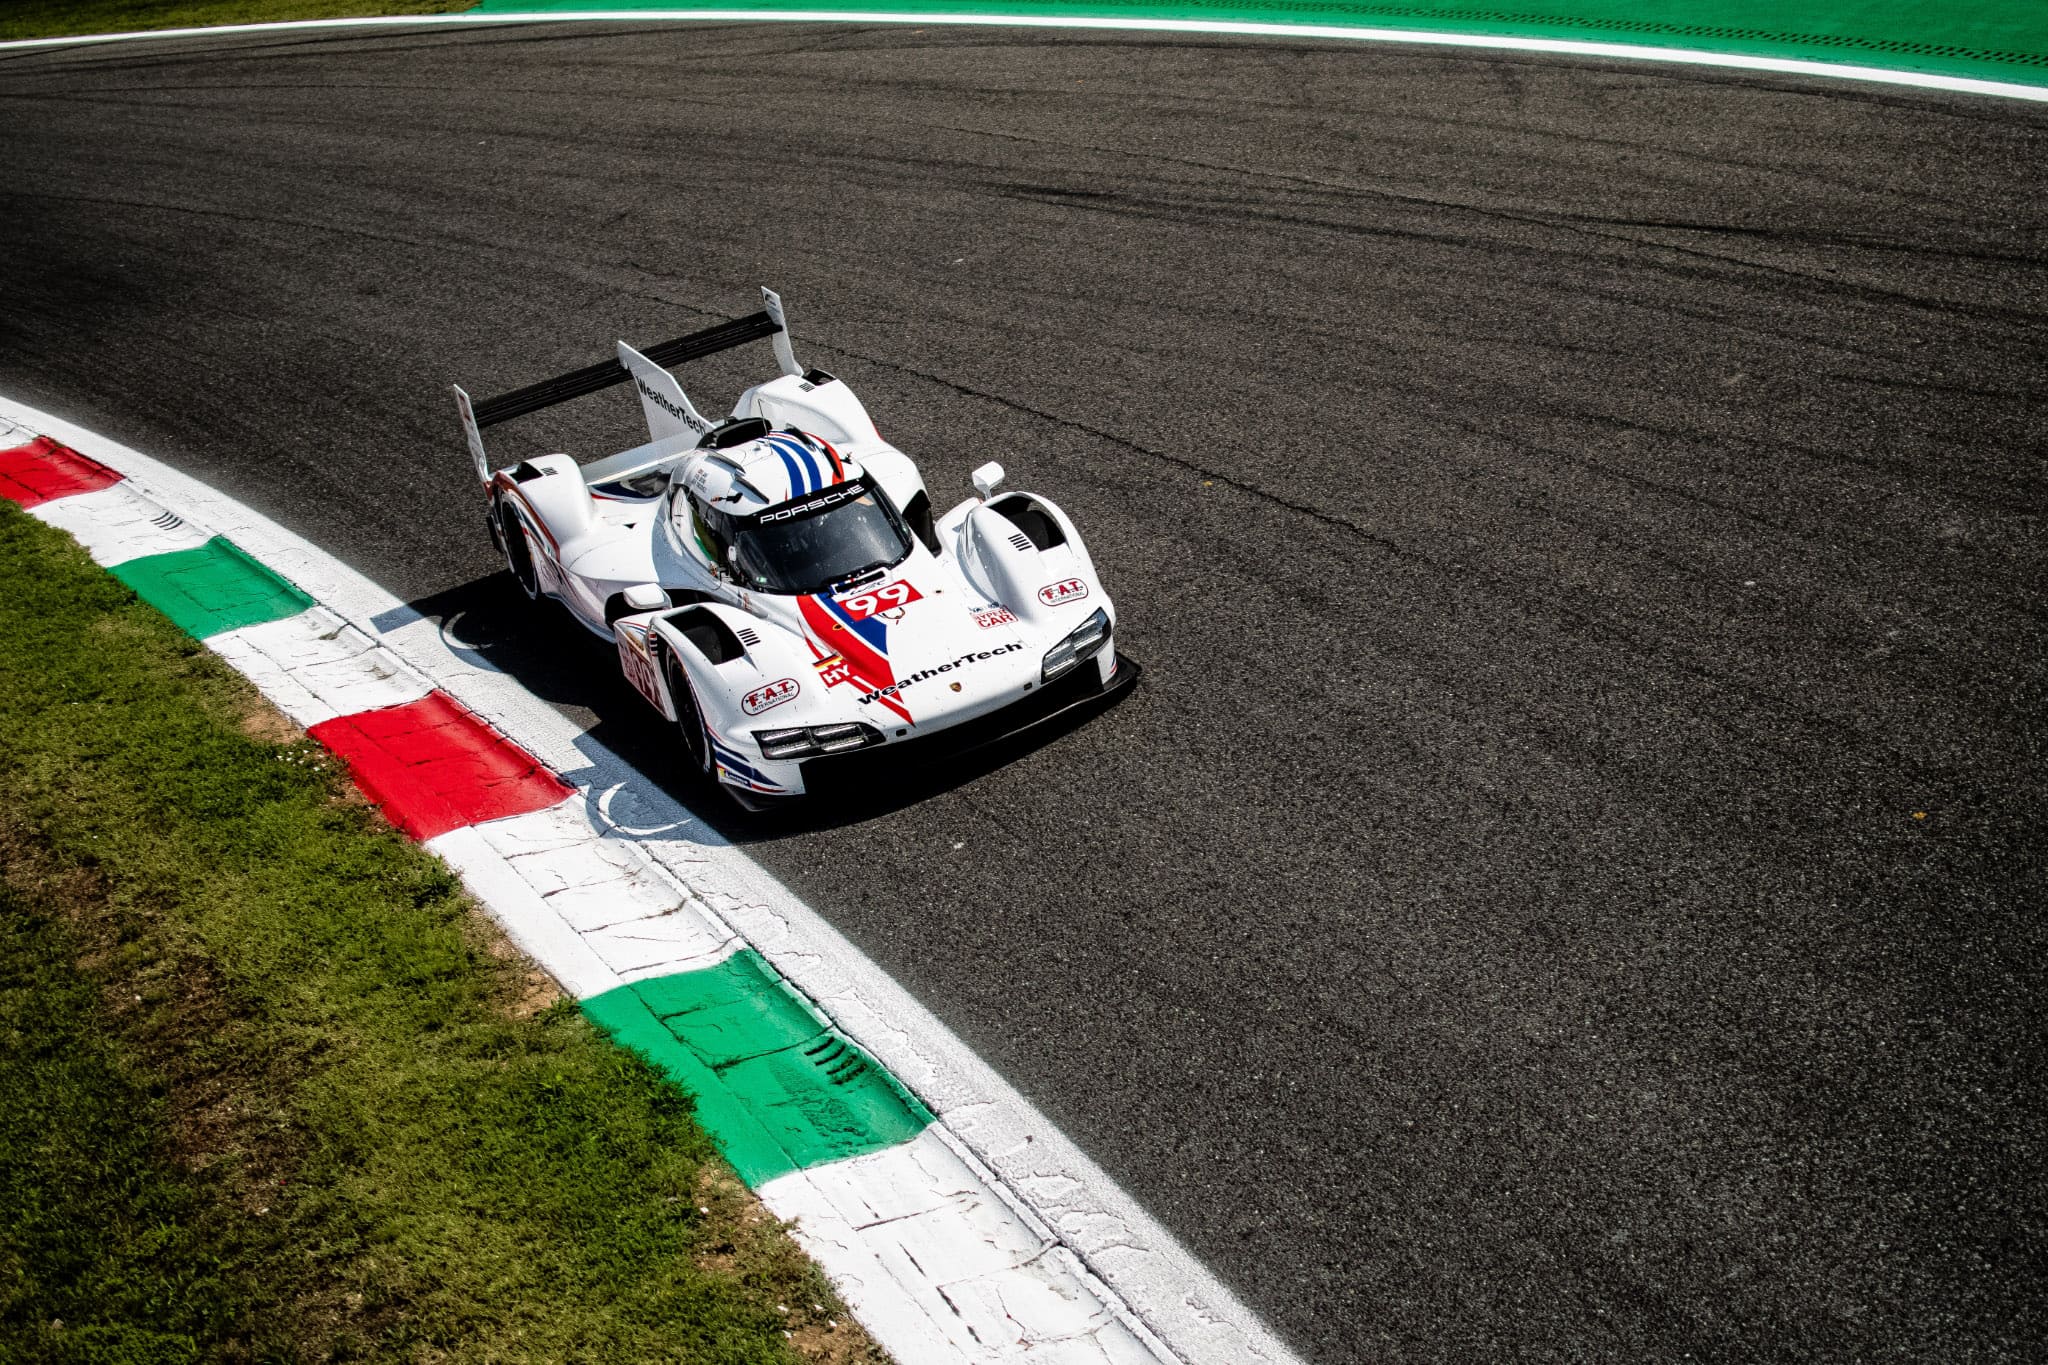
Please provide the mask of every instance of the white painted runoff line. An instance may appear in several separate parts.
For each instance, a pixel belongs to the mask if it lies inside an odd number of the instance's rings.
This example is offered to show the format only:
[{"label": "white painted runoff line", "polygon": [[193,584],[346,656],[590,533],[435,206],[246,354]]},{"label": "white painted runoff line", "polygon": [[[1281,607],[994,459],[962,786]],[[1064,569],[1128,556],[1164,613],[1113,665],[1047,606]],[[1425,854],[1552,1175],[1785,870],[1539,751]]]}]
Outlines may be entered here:
[{"label": "white painted runoff line", "polygon": [[828,23],[1047,28],[1331,39],[1369,43],[1433,46],[1602,58],[1819,77],[2048,103],[2048,87],[1852,64],[1621,43],[1312,24],[1045,15],[939,14],[863,11],[704,10],[678,9],[427,15],[295,21],[156,30],[0,42],[0,51],[131,41],[305,30],[341,30],[387,27],[444,27],[465,25],[684,22],[725,23]]},{"label": "white painted runoff line", "polygon": [[331,555],[197,480],[76,424],[0,396],[0,445],[45,435],[125,476],[125,482],[40,503],[30,513],[74,533],[103,565],[193,549],[217,534],[309,595],[316,605],[288,618],[221,632],[205,640],[298,723],[309,726],[419,701],[433,688],[452,696],[575,788],[551,808],[464,826],[428,839],[524,950],[580,1000],[644,979],[713,966],[745,947],[760,953],[810,1003],[914,1093],[937,1120],[909,1142],[767,1178],[757,1191],[831,1277],[866,1328],[905,1365],[1015,1361],[1055,1365],[1297,1365],[1297,1359],[1242,1303],[1041,1114],[823,918],[659,787],[461,642],[458,621],[429,620]]}]

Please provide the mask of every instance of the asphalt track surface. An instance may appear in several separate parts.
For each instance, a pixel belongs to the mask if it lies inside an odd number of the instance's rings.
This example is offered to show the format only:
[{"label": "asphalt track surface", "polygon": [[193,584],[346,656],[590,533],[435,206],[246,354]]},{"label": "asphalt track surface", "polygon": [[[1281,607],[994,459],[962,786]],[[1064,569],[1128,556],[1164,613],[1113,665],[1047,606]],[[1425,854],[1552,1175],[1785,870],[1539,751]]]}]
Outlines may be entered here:
[{"label": "asphalt track surface", "polygon": [[[279,36],[0,55],[0,386],[207,477],[411,598],[661,772],[666,737],[560,612],[530,623],[490,553],[445,383],[483,395],[752,309],[757,281],[782,289],[803,358],[845,377],[948,502],[989,457],[1074,511],[1123,610],[1122,647],[1150,670],[1125,704],[1049,742],[856,809],[733,832],[948,1022],[1313,1359],[2025,1359],[2043,1350],[2041,965],[2048,114],[2031,106],[1860,86],[1546,58],[1322,44],[931,29],[731,25]],[[635,438],[636,408],[622,390],[493,431],[494,453],[604,453]],[[683,372],[707,408],[767,372],[764,349]]]}]

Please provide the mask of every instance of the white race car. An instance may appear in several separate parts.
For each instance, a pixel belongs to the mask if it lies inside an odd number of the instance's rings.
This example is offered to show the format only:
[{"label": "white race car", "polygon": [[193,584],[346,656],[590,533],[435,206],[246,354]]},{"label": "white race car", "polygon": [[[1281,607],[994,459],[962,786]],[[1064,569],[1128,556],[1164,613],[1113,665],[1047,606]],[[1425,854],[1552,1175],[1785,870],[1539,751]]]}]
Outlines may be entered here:
[{"label": "white race car", "polygon": [[[625,677],[679,730],[690,759],[741,804],[754,809],[884,765],[980,746],[1125,691],[1140,671],[1113,648],[1115,610],[1072,520],[1044,496],[997,492],[1003,468],[984,464],[971,478],[977,494],[937,517],[915,463],[887,442],[844,382],[796,363],[777,294],[764,289],[764,311],[639,352],[621,341],[614,359],[479,403],[454,389],[470,452],[489,501],[489,530],[528,598],[557,597],[588,630],[614,643]],[[651,441],[587,465],[555,453],[493,471],[482,443],[481,428],[631,379],[639,393]],[[727,419],[714,423],[700,414],[668,369],[763,337],[771,341],[782,374],[743,392]]]}]

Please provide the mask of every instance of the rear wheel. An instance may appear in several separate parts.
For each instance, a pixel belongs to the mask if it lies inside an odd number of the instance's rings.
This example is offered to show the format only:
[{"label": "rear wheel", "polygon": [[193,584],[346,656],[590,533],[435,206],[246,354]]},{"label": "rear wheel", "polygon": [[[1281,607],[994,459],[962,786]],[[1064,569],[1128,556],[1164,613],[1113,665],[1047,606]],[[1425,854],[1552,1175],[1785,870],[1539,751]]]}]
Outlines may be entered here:
[{"label": "rear wheel", "polygon": [[538,600],[541,595],[537,572],[530,547],[516,511],[510,504],[500,501],[497,510],[498,538],[504,550],[508,568],[529,600]]}]

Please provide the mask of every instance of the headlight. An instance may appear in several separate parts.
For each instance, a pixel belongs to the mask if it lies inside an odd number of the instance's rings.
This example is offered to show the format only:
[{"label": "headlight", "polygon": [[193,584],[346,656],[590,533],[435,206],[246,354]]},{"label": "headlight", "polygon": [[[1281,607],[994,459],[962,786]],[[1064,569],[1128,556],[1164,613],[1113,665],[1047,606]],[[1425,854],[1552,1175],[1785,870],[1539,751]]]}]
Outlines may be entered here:
[{"label": "headlight", "polygon": [[1044,656],[1042,668],[1042,682],[1049,682],[1098,652],[1108,640],[1110,628],[1106,610],[1098,608],[1080,625]]},{"label": "headlight", "polygon": [[877,728],[861,723],[840,723],[821,726],[752,731],[764,757],[773,760],[801,759],[854,750],[882,742],[883,737]]}]

